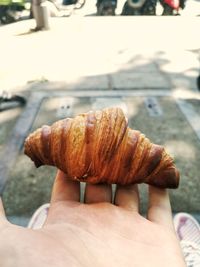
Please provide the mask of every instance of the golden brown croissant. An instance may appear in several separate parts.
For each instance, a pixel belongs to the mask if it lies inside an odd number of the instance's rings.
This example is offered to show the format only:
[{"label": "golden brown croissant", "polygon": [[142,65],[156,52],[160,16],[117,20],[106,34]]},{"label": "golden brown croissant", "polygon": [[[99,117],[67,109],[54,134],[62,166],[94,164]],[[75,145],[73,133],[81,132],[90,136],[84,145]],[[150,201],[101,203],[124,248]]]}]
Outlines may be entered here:
[{"label": "golden brown croissant", "polygon": [[70,179],[92,183],[100,183],[104,182],[109,183],[125,184],[136,183],[146,183],[164,188],[177,188],[179,183],[179,173],[174,164],[172,159],[162,146],[153,144],[142,134],[138,131],[128,128],[125,116],[120,108],[110,108],[100,111],[91,111],[85,114],[81,114],[73,119],[69,118],[58,121],[51,126],[45,125],[28,136],[25,142],[25,154],[29,156],[34,162],[37,167],[44,165],[52,165],[57,167],[68,175]]}]

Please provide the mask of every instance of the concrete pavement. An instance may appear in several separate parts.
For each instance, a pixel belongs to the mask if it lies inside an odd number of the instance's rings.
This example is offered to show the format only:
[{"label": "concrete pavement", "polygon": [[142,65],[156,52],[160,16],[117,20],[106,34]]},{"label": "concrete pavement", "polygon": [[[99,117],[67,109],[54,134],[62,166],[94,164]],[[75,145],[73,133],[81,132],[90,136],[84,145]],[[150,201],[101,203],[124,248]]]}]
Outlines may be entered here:
[{"label": "concrete pavement", "polygon": [[[62,81],[68,84],[74,84],[88,77],[105,80],[105,77],[112,76],[115,87],[117,78],[114,73],[120,73],[120,76],[125,73],[129,73],[134,69],[134,75],[145,72],[155,79],[155,83],[150,82],[150,87],[158,86],[162,87],[183,86],[189,89],[196,89],[196,83],[195,78],[199,70],[199,37],[197,33],[199,26],[199,21],[198,17],[189,18],[179,17],[158,17],[150,18],[138,17],[134,18],[122,17],[105,18],[93,17],[72,17],[68,18],[51,18],[51,31],[33,33],[29,34],[29,29],[34,26],[34,20],[20,22],[0,28],[1,42],[0,81],[1,90],[18,90],[17,87],[26,87],[27,83],[48,81],[53,82]],[[134,87],[138,87],[137,76]],[[147,87],[144,83],[140,85]],[[145,83],[142,79],[140,82]]]}]

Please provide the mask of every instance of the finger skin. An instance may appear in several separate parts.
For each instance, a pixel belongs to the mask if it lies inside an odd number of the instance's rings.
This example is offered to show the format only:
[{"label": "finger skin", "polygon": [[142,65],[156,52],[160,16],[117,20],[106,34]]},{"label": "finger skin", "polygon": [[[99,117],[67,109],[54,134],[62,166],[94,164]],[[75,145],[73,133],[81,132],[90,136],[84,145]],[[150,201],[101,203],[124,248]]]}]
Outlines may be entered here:
[{"label": "finger skin", "polygon": [[90,184],[86,184],[85,191],[84,202],[88,204],[104,202],[110,202],[111,204],[112,198],[112,189],[111,185],[105,184],[100,184],[96,185]]},{"label": "finger skin", "polygon": [[0,198],[0,218],[5,218],[5,211],[3,205],[3,203],[1,197]]},{"label": "finger skin", "polygon": [[77,201],[77,203],[80,199],[80,183],[76,181],[73,181],[69,180],[66,174],[59,170],[58,170],[54,183],[51,198],[51,203],[57,202],[60,201]]},{"label": "finger skin", "polygon": [[151,221],[161,225],[166,226],[170,228],[174,228],[173,225],[172,213],[171,208],[170,201],[169,197],[168,192],[166,189],[162,189],[151,186],[149,186],[149,202],[147,218]]},{"label": "finger skin", "polygon": [[139,195],[138,186],[133,184],[129,185],[122,186],[118,185],[116,190],[115,199],[114,201],[115,205],[119,206],[125,209],[138,212],[139,210]]}]

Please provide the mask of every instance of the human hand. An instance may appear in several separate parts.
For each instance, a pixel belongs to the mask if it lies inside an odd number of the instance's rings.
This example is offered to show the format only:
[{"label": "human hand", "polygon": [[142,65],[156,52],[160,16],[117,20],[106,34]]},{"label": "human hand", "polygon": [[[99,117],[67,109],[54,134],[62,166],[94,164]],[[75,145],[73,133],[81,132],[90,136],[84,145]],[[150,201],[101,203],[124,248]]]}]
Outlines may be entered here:
[{"label": "human hand", "polygon": [[122,186],[118,186],[116,191],[114,204],[111,204],[112,192],[110,185],[86,185],[85,194],[85,203],[80,203],[80,184],[77,182],[69,181],[64,173],[58,171],[54,184],[51,199],[51,203],[48,216],[44,226],[40,229],[36,230],[29,229],[10,224],[6,219],[1,202],[0,203],[0,267],[52,267],[64,267],[68,266],[73,267],[106,267],[110,266],[117,267],[181,267],[186,266],[181,251],[179,243],[174,230],[170,205],[168,194],[166,190],[149,187],[149,204],[147,218],[142,217],[139,213],[139,193],[136,185]]}]

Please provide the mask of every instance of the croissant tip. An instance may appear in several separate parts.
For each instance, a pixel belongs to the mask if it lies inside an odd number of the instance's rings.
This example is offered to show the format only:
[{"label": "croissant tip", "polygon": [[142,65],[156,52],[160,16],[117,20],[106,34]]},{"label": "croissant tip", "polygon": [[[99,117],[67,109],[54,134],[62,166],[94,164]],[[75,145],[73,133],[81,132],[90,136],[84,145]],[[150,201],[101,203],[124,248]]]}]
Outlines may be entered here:
[{"label": "croissant tip", "polygon": [[180,174],[179,170],[175,167],[175,172],[176,186],[175,184],[176,187],[174,188],[178,188],[180,180]]},{"label": "croissant tip", "polygon": [[177,189],[179,186],[180,178],[180,174],[178,170],[175,166],[174,164],[173,166],[169,171],[167,177],[168,175],[168,179],[166,176],[166,178],[168,181],[168,188],[175,189]]},{"label": "croissant tip", "polygon": [[33,162],[36,168],[38,168],[43,165],[44,165],[32,152],[31,150],[30,141],[31,136],[34,136],[34,133],[31,134],[25,139],[24,144],[24,154],[28,156]]}]

